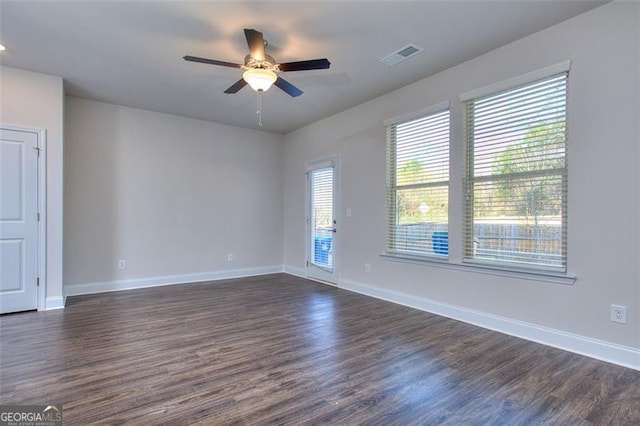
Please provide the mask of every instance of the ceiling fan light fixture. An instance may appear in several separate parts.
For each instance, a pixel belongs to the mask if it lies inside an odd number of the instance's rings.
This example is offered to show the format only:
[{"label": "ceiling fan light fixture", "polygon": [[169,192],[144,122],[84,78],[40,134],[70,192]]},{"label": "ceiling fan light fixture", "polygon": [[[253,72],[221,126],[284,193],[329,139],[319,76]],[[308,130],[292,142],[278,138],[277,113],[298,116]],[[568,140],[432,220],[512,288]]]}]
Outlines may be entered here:
[{"label": "ceiling fan light fixture", "polygon": [[272,85],[277,79],[277,76],[275,72],[267,69],[259,68],[247,70],[243,75],[243,79],[257,92],[263,92],[269,89]]},{"label": "ceiling fan light fixture", "polygon": [[249,53],[241,64],[187,55],[182,58],[187,61],[241,69],[245,71],[242,78],[226,89],[223,93],[230,94],[235,94],[247,85],[260,94],[275,85],[290,96],[295,98],[303,94],[301,90],[276,74],[280,72],[287,72],[326,69],[330,68],[330,61],[326,58],[281,63],[277,63],[275,59],[265,52],[266,43],[261,32],[244,28],[245,35],[249,49]]}]

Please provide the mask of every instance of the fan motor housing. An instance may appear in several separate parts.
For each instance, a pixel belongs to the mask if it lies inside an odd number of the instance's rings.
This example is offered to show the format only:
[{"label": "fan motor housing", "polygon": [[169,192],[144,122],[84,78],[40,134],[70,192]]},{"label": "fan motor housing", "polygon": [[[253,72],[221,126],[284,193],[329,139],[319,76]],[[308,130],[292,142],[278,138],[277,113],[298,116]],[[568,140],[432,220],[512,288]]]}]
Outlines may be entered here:
[{"label": "fan motor housing", "polygon": [[279,71],[275,59],[271,56],[265,54],[265,60],[257,60],[249,55],[245,57],[243,69],[244,68],[248,70],[251,69],[265,69],[273,71]]}]

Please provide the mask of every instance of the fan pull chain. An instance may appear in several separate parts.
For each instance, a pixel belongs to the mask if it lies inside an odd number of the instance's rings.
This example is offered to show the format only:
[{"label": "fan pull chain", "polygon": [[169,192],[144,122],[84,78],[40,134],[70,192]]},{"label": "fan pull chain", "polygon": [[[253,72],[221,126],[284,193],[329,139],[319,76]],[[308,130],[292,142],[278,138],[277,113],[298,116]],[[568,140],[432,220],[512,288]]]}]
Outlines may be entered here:
[{"label": "fan pull chain", "polygon": [[258,123],[260,127],[262,127],[262,123],[261,104],[261,92],[257,92],[257,105]]}]

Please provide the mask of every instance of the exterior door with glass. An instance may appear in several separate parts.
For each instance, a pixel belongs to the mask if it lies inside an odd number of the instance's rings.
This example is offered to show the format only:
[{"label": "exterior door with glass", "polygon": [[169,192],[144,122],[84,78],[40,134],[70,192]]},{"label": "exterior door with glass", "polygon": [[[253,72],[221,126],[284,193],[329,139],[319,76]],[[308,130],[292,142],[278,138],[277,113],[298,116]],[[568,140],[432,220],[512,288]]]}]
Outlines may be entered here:
[{"label": "exterior door with glass", "polygon": [[337,252],[338,248],[337,199],[337,168],[338,158],[334,157],[329,159],[307,163],[306,172],[307,192],[306,225],[306,272],[308,277],[337,285]]}]

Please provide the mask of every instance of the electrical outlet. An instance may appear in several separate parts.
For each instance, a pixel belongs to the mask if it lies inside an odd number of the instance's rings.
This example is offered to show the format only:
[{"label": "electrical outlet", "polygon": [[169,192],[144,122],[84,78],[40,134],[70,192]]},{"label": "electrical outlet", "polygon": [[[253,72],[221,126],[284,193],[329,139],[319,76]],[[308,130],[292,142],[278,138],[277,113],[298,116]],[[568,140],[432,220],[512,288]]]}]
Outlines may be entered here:
[{"label": "electrical outlet", "polygon": [[622,324],[626,324],[627,322],[627,307],[625,306],[612,304],[611,307],[611,321],[614,322]]},{"label": "electrical outlet", "polygon": [[227,262],[232,262],[234,258],[234,254],[230,252],[231,253],[227,253]]},{"label": "electrical outlet", "polygon": [[369,263],[365,263],[365,271],[366,273],[370,273],[371,271],[371,264]]},{"label": "electrical outlet", "polygon": [[125,270],[127,266],[126,265],[126,260],[122,259],[118,261],[118,268],[121,270]]}]

